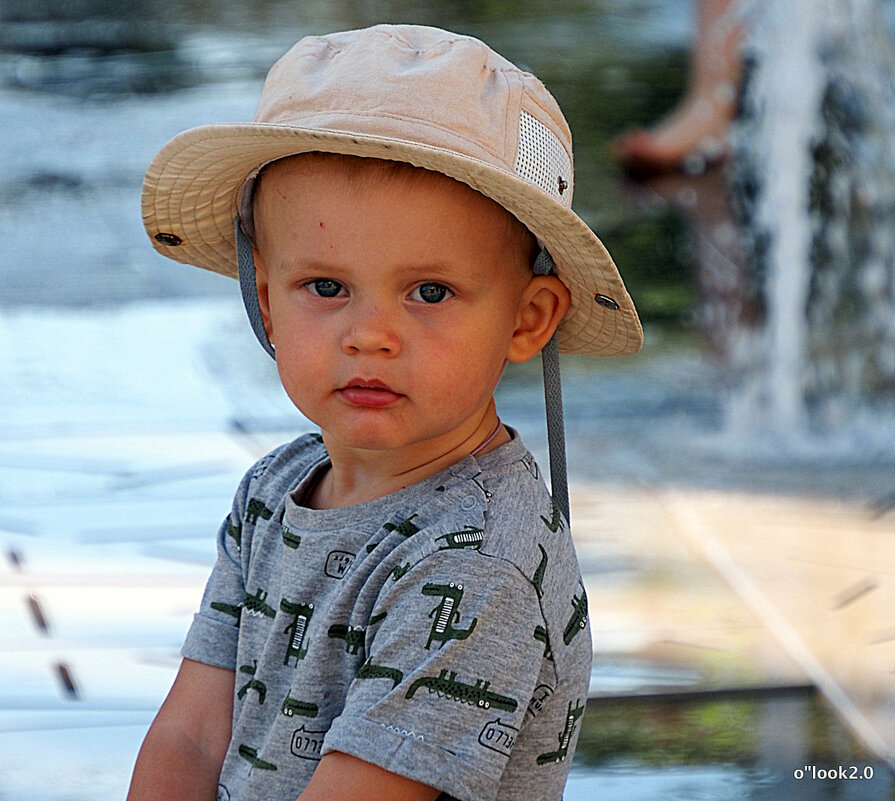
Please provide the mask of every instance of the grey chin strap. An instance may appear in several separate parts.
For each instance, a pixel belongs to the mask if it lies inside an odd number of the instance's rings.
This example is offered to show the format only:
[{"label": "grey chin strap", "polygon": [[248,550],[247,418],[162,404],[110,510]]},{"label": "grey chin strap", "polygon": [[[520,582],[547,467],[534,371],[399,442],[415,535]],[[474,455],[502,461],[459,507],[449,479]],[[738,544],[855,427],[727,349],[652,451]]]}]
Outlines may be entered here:
[{"label": "grey chin strap", "polygon": [[[551,490],[554,501],[568,522],[570,518],[561,381],[557,337],[555,332],[541,352],[545,397],[547,431],[551,481]],[[259,304],[252,246],[242,228],[239,215],[235,222],[235,234],[239,279],[242,296],[251,326],[260,344],[271,357],[275,358],[275,351],[266,334]],[[541,248],[532,268],[535,275],[548,275],[555,271],[553,259],[546,248]]]},{"label": "grey chin strap", "polygon": [[237,215],[235,222],[235,235],[239,283],[244,304],[252,329],[261,345],[270,356],[275,359],[275,351],[267,336],[259,304],[252,245],[241,227],[241,218]]},{"label": "grey chin strap", "polygon": [[[551,338],[541,351],[545,398],[547,431],[551,481],[551,492],[554,502],[565,517],[566,521],[570,521],[570,511],[566,459],[561,380],[557,335],[555,331]],[[555,267],[552,257],[546,247],[542,247],[533,265],[534,275],[547,275],[555,272]]]}]

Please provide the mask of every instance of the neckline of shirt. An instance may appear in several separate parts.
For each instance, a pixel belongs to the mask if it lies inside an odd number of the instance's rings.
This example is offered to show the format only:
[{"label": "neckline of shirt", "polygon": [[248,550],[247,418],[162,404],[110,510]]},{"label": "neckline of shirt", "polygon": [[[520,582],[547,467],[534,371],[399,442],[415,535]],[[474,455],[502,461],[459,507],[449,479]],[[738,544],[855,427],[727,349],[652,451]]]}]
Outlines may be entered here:
[{"label": "neckline of shirt", "polygon": [[[484,470],[489,470],[521,460],[528,453],[517,432],[507,425],[511,440],[488,452],[474,457],[469,455],[434,475],[389,494],[360,504],[326,509],[314,509],[301,505],[296,499],[303,499],[315,481],[319,471],[329,465],[329,457],[322,442],[318,443],[319,453],[300,482],[287,493],[285,505],[285,519],[295,525],[311,525],[316,528],[338,527],[345,525],[347,519],[360,521],[380,518],[383,512],[404,508],[409,509],[420,506],[425,502],[427,508],[437,505],[449,505],[456,500],[456,496],[468,494],[468,488],[463,479],[470,479]],[[444,491],[437,491],[439,486],[445,487]]]}]

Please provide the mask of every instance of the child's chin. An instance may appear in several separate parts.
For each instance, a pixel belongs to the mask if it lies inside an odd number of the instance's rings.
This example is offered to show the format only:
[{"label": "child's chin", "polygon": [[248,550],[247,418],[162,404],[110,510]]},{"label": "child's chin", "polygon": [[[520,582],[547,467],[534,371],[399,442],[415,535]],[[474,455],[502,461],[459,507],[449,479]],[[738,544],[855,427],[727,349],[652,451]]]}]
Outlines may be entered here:
[{"label": "child's chin", "polygon": [[343,446],[360,449],[385,451],[394,450],[408,444],[406,434],[379,430],[374,425],[362,425],[346,430],[333,430],[330,435]]}]

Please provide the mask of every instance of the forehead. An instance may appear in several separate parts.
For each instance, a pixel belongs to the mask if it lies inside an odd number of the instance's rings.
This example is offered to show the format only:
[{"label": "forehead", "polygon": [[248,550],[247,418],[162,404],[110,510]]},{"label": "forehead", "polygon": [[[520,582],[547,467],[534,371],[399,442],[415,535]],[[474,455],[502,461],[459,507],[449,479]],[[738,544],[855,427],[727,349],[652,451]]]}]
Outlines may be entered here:
[{"label": "forehead", "polygon": [[439,250],[461,261],[477,258],[481,261],[520,261],[528,265],[528,232],[502,207],[464,184],[447,177],[403,163],[315,153],[282,159],[264,169],[256,188],[254,207],[256,231],[261,249],[281,253],[303,251],[313,259],[325,253],[333,258],[357,248],[380,249],[389,244],[410,260],[436,258]]},{"label": "forehead", "polygon": [[458,210],[469,208],[507,222],[516,222],[512,215],[495,202],[464,184],[440,173],[430,171],[404,162],[317,152],[310,152],[281,159],[264,167],[255,181],[255,206],[259,196],[265,194],[260,188],[273,183],[281,188],[291,185],[297,188],[312,188],[315,198],[333,192],[360,193],[388,189],[392,189],[396,203],[399,199],[399,190],[412,191],[418,196],[427,195],[433,200],[456,206]]}]

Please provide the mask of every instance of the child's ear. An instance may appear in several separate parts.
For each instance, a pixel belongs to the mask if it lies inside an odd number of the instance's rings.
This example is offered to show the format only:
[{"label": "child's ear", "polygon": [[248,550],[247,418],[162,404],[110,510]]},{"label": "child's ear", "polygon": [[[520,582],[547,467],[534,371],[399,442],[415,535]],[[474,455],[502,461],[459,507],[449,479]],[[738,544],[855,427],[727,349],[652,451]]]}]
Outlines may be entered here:
[{"label": "child's ear", "polygon": [[546,345],[569,308],[571,301],[570,293],[556,275],[534,276],[524,290],[520,302],[516,325],[507,354],[507,359],[512,362],[521,363],[530,359]]},{"label": "child's ear", "polygon": [[253,247],[253,254],[257,292],[259,305],[266,333],[269,341],[273,344],[273,335],[270,311],[269,286],[267,266],[260,252],[257,248]]}]

